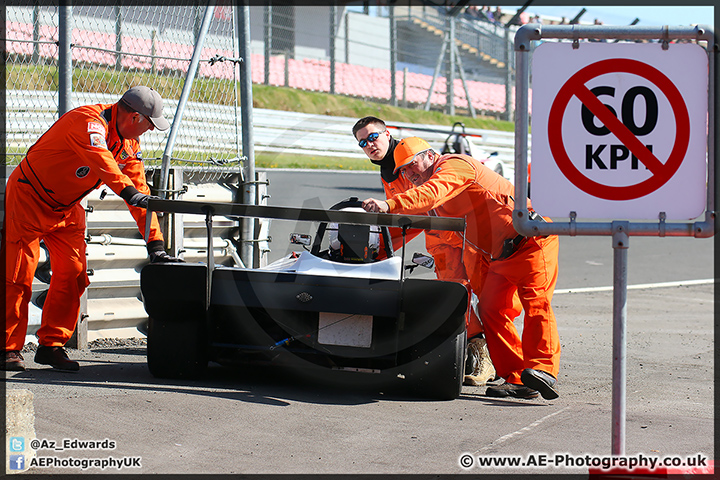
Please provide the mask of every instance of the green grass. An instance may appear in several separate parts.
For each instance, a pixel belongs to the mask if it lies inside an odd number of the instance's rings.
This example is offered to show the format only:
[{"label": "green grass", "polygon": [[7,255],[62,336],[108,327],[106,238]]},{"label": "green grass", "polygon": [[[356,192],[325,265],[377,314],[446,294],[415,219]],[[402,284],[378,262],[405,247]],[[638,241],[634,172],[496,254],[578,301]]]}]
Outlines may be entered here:
[{"label": "green grass", "polygon": [[[450,116],[439,111],[396,107],[368,100],[339,95],[254,84],[253,89],[253,107],[257,108],[314,114],[358,118],[371,115],[381,118],[387,122],[402,122],[450,127],[456,122],[461,122],[468,128],[508,131],[514,131],[514,123],[489,117],[478,117],[474,119],[469,116],[457,115]],[[185,75],[177,72],[161,72],[154,74],[147,72],[117,71],[113,69],[94,66],[86,68],[79,66],[73,71],[73,90],[80,92],[100,92],[120,95],[132,85],[145,84],[152,85],[165,98],[180,98]],[[366,170],[375,170],[375,166],[365,159],[256,152],[256,166],[262,168],[288,168]],[[7,61],[6,89],[57,90],[58,82],[57,68],[52,65],[31,66],[13,63],[11,58]],[[234,103],[233,86],[229,81],[213,79],[197,79],[188,100],[225,105]],[[183,152],[173,152],[173,157],[184,158]]]},{"label": "green grass", "polygon": [[475,128],[506,131],[514,131],[514,123],[487,117],[478,117],[474,119],[469,116],[454,115],[450,116],[437,111],[396,107],[388,104],[379,103],[355,98],[318,92],[310,92],[282,87],[274,87],[262,85],[253,85],[253,107],[258,108],[301,112],[313,114],[352,117],[359,118],[370,115],[376,116],[388,122],[402,122],[444,126],[450,127],[456,122],[463,122],[467,128]]},{"label": "green grass", "polygon": [[282,154],[261,152],[255,152],[255,164],[257,168],[287,168],[310,169],[354,170],[375,170],[379,171],[379,167],[373,164],[368,159],[330,156],[310,155]]}]

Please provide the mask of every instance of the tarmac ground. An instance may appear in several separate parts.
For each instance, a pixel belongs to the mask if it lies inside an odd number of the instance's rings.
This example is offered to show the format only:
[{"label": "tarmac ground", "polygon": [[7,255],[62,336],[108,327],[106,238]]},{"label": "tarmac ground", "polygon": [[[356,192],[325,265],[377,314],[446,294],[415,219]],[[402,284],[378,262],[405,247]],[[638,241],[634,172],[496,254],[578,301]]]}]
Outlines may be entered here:
[{"label": "tarmac ground", "polygon": [[[27,473],[50,474],[329,474],[577,474],[587,478],[589,463],[608,459],[612,451],[612,364],[613,256],[610,237],[560,237],[560,276],[553,301],[562,349],[559,379],[560,397],[552,401],[500,399],[485,396],[486,387],[463,387],[461,397],[452,401],[431,401],[396,393],[344,387],[308,380],[290,369],[228,368],[212,364],[203,380],[183,381],[155,379],[147,369],[145,341],[96,341],[89,350],[68,352],[82,364],[79,373],[64,373],[34,363],[32,351],[25,355],[28,371],[6,373],[7,411],[8,438],[17,437],[17,444],[6,443],[7,456],[23,456],[27,467],[34,458],[57,463],[24,469]],[[625,459],[666,460],[695,463],[714,462],[715,350],[714,239],[631,237],[628,256]],[[383,196],[377,174],[272,171],[272,204],[327,208],[347,196]],[[282,257],[289,231],[302,231],[292,222],[273,222],[273,253]],[[83,468],[82,460],[117,460],[114,466]],[[675,472],[690,472],[688,466],[675,468]],[[408,253],[419,250],[408,243]]]},{"label": "tarmac ground", "polygon": [[[32,466],[27,473],[58,474],[106,473],[177,474],[185,473],[222,474],[288,473],[329,474],[370,473],[458,474],[471,473],[535,474],[560,473],[587,475],[589,458],[608,457],[611,452],[612,372],[612,291],[557,293],[554,300],[562,347],[558,400],[493,399],[484,395],[485,387],[463,387],[462,395],[454,401],[429,401],[393,393],[339,388],[303,379],[290,370],[221,367],[213,364],[204,380],[179,382],[154,378],[147,369],[144,342],[137,341],[124,345],[98,344],[86,351],[68,350],[82,364],[79,373],[64,373],[33,363],[33,352],[26,353],[27,372],[7,372],[6,389],[31,392],[34,438],[42,442],[37,450],[27,449],[28,458],[136,459],[137,464],[119,469],[46,466]],[[627,374],[625,456],[714,460],[714,287],[711,283],[628,290]],[[483,458],[520,458],[526,466],[478,467]],[[114,449],[72,448],[72,441],[114,441]],[[470,454],[473,465],[465,469],[460,463],[462,455]],[[537,465],[543,457],[559,464]],[[58,449],[66,438],[71,448]]]}]

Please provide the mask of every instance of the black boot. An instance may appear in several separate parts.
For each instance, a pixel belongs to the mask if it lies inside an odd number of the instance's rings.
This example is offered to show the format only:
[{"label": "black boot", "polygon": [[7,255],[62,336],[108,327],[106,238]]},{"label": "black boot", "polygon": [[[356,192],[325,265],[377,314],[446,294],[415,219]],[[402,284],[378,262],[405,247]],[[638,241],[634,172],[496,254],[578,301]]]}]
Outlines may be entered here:
[{"label": "black boot", "polygon": [[79,371],[79,363],[69,359],[64,348],[59,346],[50,347],[39,345],[35,357],[35,362],[41,364],[49,365],[56,369],[66,371]]},{"label": "black boot", "polygon": [[521,373],[521,380],[526,387],[538,390],[544,399],[553,399],[558,398],[559,394],[557,387],[557,379],[549,373],[539,370],[528,368]]},{"label": "black boot", "polygon": [[5,352],[5,357],[2,369],[6,371],[22,371],[26,370],[23,357],[20,351],[14,350]]}]

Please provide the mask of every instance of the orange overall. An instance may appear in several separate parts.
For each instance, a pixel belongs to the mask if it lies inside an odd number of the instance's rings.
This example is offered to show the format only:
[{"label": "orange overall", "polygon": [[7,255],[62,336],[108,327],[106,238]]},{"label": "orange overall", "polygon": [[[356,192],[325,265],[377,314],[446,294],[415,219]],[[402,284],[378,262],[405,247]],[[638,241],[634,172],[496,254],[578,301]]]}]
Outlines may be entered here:
[{"label": "orange overall", "polygon": [[[471,157],[464,155],[453,154],[442,156],[434,163],[432,176],[421,185],[386,200],[391,213],[419,214],[434,209],[439,216],[466,218],[467,227],[464,235],[465,247],[463,261],[471,286],[479,294],[479,307],[489,351],[498,374],[509,383],[521,384],[520,374],[526,367],[547,372],[558,378],[560,347],[556,322],[551,305],[558,272],[558,236],[524,238],[510,256],[502,255],[505,241],[519,236],[512,225],[513,198],[514,188],[511,183]],[[525,312],[523,334],[520,338],[513,322],[523,308]]]},{"label": "orange overall", "polygon": [[[463,242],[461,237],[454,232],[426,230],[425,234],[426,248],[428,252],[434,259],[436,276],[439,280],[460,282],[465,285],[469,293],[473,292],[467,276],[465,267],[462,261]],[[383,177],[382,181],[387,199],[413,188],[413,185],[402,176],[398,176],[393,182],[387,182]],[[483,332],[483,326],[474,309],[468,307],[468,313],[466,317],[467,337],[469,339]],[[418,235],[420,231],[410,229],[405,240],[408,241]],[[402,243],[398,232],[392,231],[394,249],[397,243]],[[435,212],[426,212],[431,215],[436,215]]]},{"label": "orange overall", "polygon": [[[5,281],[6,293],[6,351],[21,349],[24,344],[28,321],[28,308],[31,297],[33,277],[39,260],[39,241],[43,240],[48,250],[52,268],[51,283],[43,306],[41,326],[37,333],[41,346],[62,346],[68,341],[74,330],[80,309],[80,298],[89,283],[87,274],[85,232],[85,210],[79,203],[88,193],[105,183],[117,195],[128,186],[149,195],[138,139],[122,139],[116,130],[117,104],[78,107],[63,115],[29,150],[26,156],[8,179],[6,191],[1,255],[6,261]],[[143,208],[129,207],[141,233],[145,231],[146,212]],[[153,214],[148,242],[164,240],[157,219]]]}]

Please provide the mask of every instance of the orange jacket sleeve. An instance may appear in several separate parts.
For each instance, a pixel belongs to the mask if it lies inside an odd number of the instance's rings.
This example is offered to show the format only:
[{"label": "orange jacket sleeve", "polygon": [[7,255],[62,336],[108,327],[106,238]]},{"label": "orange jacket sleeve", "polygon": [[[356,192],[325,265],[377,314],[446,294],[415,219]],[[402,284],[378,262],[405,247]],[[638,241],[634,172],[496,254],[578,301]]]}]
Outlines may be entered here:
[{"label": "orange jacket sleeve", "polygon": [[389,213],[421,214],[436,208],[460,194],[475,181],[475,170],[467,163],[463,161],[454,161],[437,162],[433,167],[435,169],[430,179],[421,185],[388,199]]}]

